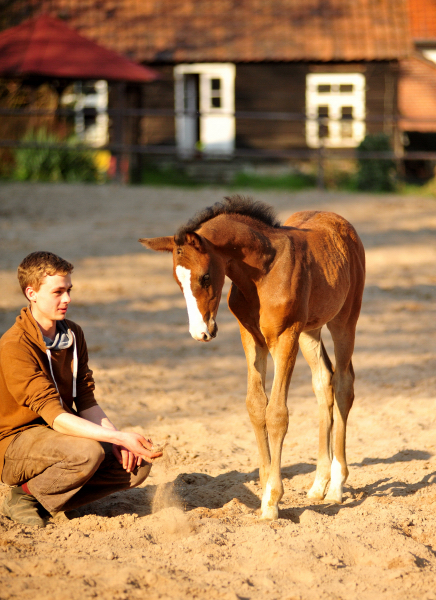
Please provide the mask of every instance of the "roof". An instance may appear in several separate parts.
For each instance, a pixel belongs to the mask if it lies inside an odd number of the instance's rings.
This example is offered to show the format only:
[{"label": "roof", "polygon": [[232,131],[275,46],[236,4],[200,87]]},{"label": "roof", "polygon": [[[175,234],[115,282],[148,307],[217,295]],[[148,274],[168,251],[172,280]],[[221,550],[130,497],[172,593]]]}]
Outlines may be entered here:
[{"label": "roof", "polygon": [[152,81],[158,77],[157,71],[138,65],[111,50],[109,50],[82,36],[61,21],[52,17],[44,15],[23,23],[0,33],[0,76],[8,77],[23,76],[42,76],[73,79],[99,79],[142,82]]},{"label": "roof", "polygon": [[53,14],[61,14],[84,35],[139,62],[156,63],[198,62],[309,61],[366,61],[400,59],[412,53],[407,0],[158,0],[39,0],[26,0],[36,10],[46,10]]},{"label": "roof", "polygon": [[421,42],[427,42],[436,41],[436,4],[435,0],[409,0],[410,23],[411,33],[414,40]]}]

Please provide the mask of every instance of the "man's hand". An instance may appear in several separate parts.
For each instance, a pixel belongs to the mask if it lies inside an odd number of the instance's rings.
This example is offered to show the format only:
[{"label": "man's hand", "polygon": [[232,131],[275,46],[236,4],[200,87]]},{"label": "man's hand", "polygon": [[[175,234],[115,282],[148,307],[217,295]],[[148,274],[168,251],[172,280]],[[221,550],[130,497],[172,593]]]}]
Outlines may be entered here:
[{"label": "man's hand", "polygon": [[[146,460],[141,456],[137,456],[126,448],[117,444],[113,444],[112,449],[114,455],[118,461],[128,473],[141,465],[143,460]],[[140,444],[144,442],[144,440],[149,444],[150,444],[149,448],[152,449],[153,445],[151,438],[146,440],[141,436]],[[149,457],[152,458],[162,456],[162,452],[154,452],[155,456]]]},{"label": "man's hand", "polygon": [[143,460],[148,463],[151,463],[153,458],[156,458],[162,456],[162,451],[153,451],[153,444],[151,439],[147,439],[137,433],[118,432],[118,436],[122,436],[123,445],[115,444],[113,446],[113,453],[121,465],[129,472],[137,466],[140,466]]},{"label": "man's hand", "polygon": [[115,457],[122,467],[129,473],[141,465],[143,459],[141,457],[137,457],[131,452],[124,447],[114,444],[112,446],[112,451]]}]

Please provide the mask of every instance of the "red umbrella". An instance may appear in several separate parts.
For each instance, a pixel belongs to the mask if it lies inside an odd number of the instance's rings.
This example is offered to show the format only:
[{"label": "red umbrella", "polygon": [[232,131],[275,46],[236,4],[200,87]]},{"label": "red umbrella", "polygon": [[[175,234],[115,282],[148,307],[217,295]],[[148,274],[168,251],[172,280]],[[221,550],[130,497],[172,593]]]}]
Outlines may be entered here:
[{"label": "red umbrella", "polygon": [[0,77],[39,76],[80,80],[93,79],[102,79],[112,81],[148,82],[159,78],[159,74],[150,68],[139,65],[119,54],[103,47],[77,33],[62,21],[46,15],[42,15],[0,33]]}]

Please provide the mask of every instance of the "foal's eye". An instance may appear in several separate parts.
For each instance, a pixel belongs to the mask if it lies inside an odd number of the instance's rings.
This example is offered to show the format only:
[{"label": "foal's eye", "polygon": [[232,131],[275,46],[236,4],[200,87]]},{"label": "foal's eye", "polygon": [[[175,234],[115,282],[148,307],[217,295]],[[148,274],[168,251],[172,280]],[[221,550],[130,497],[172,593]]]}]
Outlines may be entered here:
[{"label": "foal's eye", "polygon": [[209,285],[210,280],[210,276],[207,272],[201,279],[202,284],[206,286]]},{"label": "foal's eye", "polygon": [[182,250],[179,246],[179,248],[177,248],[177,254],[180,254],[178,255],[182,254]]}]

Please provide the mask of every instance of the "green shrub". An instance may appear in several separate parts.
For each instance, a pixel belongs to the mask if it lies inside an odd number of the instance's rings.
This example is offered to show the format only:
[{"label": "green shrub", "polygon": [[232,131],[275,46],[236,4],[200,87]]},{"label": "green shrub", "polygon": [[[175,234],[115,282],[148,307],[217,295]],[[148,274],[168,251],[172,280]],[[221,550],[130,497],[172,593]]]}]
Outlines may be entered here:
[{"label": "green shrub", "polygon": [[[364,159],[359,157],[358,161],[357,184],[358,189],[362,190],[377,191],[381,192],[394,190],[395,184],[395,163],[392,159],[372,158]],[[383,133],[367,135],[357,148],[358,151],[366,151],[387,152],[392,151],[389,137]]]},{"label": "green shrub", "polygon": [[61,144],[62,140],[56,135],[42,128],[27,133],[22,140],[25,143],[41,144],[41,147],[19,148],[14,151],[15,166],[12,175],[14,179],[22,181],[79,182],[95,182],[101,178],[95,162],[95,152],[79,146],[78,142],[74,137],[70,137],[63,141],[67,146],[62,148],[49,148],[44,146],[51,144]]}]

